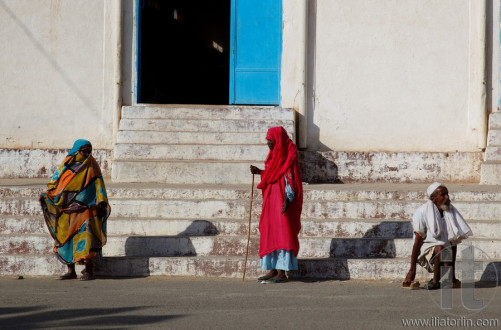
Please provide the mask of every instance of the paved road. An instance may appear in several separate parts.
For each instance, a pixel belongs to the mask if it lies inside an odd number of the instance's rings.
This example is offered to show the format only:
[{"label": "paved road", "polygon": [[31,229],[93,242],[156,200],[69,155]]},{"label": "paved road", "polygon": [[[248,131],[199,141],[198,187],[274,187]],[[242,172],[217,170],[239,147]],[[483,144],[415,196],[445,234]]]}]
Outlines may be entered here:
[{"label": "paved road", "polygon": [[82,282],[77,280],[60,281],[47,277],[19,279],[4,276],[0,281],[0,329],[74,328],[141,329],[279,329],[403,329],[403,319],[418,319],[437,325],[443,324],[442,329],[459,329],[468,322],[488,322],[484,319],[497,319],[496,328],[501,327],[501,288],[490,283],[474,289],[475,299],[485,305],[476,313],[464,308],[461,302],[461,290],[453,290],[452,311],[440,308],[440,291],[402,290],[397,282],[383,281],[324,281],[318,282],[296,281],[283,284],[260,284],[253,280],[215,279],[160,277],[117,279],[98,279],[94,281]]}]

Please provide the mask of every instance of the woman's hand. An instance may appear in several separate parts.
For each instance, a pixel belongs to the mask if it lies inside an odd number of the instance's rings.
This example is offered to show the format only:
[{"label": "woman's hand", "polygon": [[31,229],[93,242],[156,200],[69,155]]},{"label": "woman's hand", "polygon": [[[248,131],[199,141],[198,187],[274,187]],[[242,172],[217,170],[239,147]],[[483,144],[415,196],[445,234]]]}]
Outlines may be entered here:
[{"label": "woman's hand", "polygon": [[101,202],[96,206],[97,210],[97,215],[99,219],[103,219],[107,214],[107,204],[103,202]]},{"label": "woman's hand", "polygon": [[253,174],[260,174],[261,172],[261,170],[255,166],[251,165],[250,166],[250,172]]}]

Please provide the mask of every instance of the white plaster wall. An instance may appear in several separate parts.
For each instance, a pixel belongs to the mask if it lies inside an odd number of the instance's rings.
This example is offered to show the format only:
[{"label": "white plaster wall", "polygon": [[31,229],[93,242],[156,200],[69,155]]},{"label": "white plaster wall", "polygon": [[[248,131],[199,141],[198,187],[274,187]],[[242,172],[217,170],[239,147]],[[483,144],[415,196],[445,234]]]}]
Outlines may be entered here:
[{"label": "white plaster wall", "polygon": [[306,51],[305,47],[306,13],[306,9],[305,2],[309,0],[286,0],[282,2],[283,11],[282,60],[281,83],[281,106],[288,108],[294,108],[297,112],[301,112],[300,108],[304,106],[304,80],[305,74],[304,69]]},{"label": "white plaster wall", "polygon": [[109,15],[109,3],[99,0],[1,0],[0,5],[0,42],[3,46],[0,55],[0,73],[2,80],[0,87],[0,148],[70,148],[76,138],[85,138],[92,141],[94,148],[111,149],[113,144],[113,129],[114,103],[109,100],[113,98],[112,85],[109,80],[114,78],[113,71],[113,62],[108,59],[113,36]]},{"label": "white plaster wall", "polygon": [[[481,106],[484,95],[472,93],[472,87],[481,80],[483,58],[476,58],[470,54],[481,52],[482,38],[472,32],[477,14],[471,11],[481,10],[473,0],[316,0],[316,6],[314,43],[315,49],[308,49],[309,63],[313,63],[314,74],[308,83],[313,84],[313,106],[308,111],[308,150],[361,151],[429,151],[438,152],[461,151],[478,151],[482,133],[475,124],[482,121]],[[282,106],[297,106],[295,99],[302,85],[301,75],[297,70],[302,64],[297,62],[297,55],[305,44],[293,37],[301,32],[301,27],[294,26],[297,5],[300,0],[284,1],[284,43],[282,91]]]},{"label": "white plaster wall", "polygon": [[[305,34],[304,16],[305,0],[288,0],[283,2],[284,12],[282,74],[282,107],[304,108],[304,69],[305,35],[315,40],[309,42],[308,57],[310,80],[306,83],[312,85],[314,101],[307,112],[308,150],[373,151],[477,151],[479,134],[472,122],[478,119],[478,114],[471,111],[472,106],[478,106],[482,101],[472,94],[472,71],[480,64],[472,60],[471,20],[476,0],[307,0],[316,3],[314,35]],[[118,116],[116,102],[112,100],[117,86],[116,65],[121,62],[115,56],[113,25],[110,10],[118,0],[2,0],[0,4],[0,41],[4,46],[0,56],[0,74],[3,80],[0,89],[0,148],[68,148],[75,138],[87,138],[98,148],[112,149]]]}]

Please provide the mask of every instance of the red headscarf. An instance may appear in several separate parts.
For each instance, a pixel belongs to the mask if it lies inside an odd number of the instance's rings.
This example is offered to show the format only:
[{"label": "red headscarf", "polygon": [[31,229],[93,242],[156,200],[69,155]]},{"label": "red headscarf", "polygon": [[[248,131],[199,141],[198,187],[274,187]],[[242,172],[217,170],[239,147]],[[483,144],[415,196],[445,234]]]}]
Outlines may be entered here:
[{"label": "red headscarf", "polygon": [[[286,131],[282,126],[270,128],[267,133],[266,139],[274,141],[274,146],[273,150],[270,150],[265,161],[265,169],[261,174],[261,182],[256,186],[260,189],[264,189],[267,185],[277,181],[279,177],[283,176],[297,158],[297,148],[289,137]],[[294,191],[298,192],[293,186]],[[293,183],[297,185],[298,181]],[[300,181],[298,185],[302,185]]]}]

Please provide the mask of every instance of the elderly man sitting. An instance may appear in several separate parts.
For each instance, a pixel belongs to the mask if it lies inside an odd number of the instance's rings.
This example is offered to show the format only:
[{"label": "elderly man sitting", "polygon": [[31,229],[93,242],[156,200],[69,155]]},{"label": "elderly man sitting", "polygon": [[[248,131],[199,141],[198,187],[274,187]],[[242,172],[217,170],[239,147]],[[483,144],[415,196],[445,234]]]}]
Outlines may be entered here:
[{"label": "elderly man sitting", "polygon": [[447,274],[448,280],[443,281],[442,287],[451,286],[455,288],[462,286],[460,282],[455,276],[455,265],[457,249],[457,244],[468,237],[472,235],[472,231],[461,215],[457,210],[450,202],[448,189],[442,184],[436,182],[427,187],[427,195],[430,199],[418,208],[413,216],[414,242],[411,257],[411,265],[406,277],[402,285],[403,288],[414,289],[419,289],[419,282],[414,281],[416,274],[416,262],[433,274],[433,279],[425,284],[424,288],[430,290],[440,289],[441,266],[446,266],[451,273]]}]

